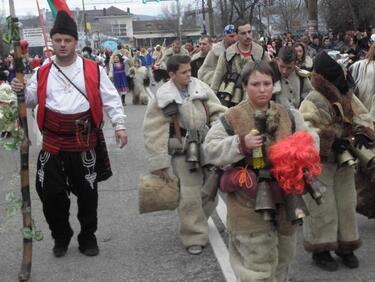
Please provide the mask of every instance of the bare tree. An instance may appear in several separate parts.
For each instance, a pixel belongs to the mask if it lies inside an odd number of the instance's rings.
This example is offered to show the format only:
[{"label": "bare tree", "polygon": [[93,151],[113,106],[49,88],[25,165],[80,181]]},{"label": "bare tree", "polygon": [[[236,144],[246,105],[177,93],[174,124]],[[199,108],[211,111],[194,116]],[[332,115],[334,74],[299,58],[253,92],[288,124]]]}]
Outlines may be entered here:
[{"label": "bare tree", "polygon": [[178,12],[177,10],[178,8],[175,2],[170,5],[166,6],[162,8],[162,20],[164,20],[170,27],[170,32],[174,33],[177,37],[179,31],[178,27],[180,23],[178,17]]},{"label": "bare tree", "polygon": [[282,31],[294,32],[300,29],[304,26],[303,19],[305,18],[305,14],[301,11],[304,11],[303,6],[304,8],[304,2],[301,0],[276,0],[273,5],[271,9],[272,14],[277,15],[276,17],[273,17],[272,24],[276,26],[276,28]]},{"label": "bare tree", "polygon": [[335,32],[349,30],[365,29],[370,27],[374,27],[375,17],[375,1],[357,0],[320,0],[319,11],[321,11],[323,18],[326,20],[328,27],[332,28]]},{"label": "bare tree", "polygon": [[216,14],[220,17],[221,21],[221,26],[223,27],[230,23],[235,23],[240,20],[246,20],[253,24],[255,10],[257,5],[263,1],[257,0],[214,0],[213,3],[215,4],[214,9]]}]

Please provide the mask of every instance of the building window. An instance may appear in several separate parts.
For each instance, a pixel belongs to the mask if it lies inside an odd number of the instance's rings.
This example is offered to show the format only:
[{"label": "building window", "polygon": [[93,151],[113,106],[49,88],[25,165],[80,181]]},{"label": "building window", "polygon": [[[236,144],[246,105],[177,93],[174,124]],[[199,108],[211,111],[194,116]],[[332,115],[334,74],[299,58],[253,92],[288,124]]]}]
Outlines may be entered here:
[{"label": "building window", "polygon": [[114,36],[119,37],[123,36],[127,36],[127,28],[126,24],[113,24],[112,26],[111,24],[112,34]]}]

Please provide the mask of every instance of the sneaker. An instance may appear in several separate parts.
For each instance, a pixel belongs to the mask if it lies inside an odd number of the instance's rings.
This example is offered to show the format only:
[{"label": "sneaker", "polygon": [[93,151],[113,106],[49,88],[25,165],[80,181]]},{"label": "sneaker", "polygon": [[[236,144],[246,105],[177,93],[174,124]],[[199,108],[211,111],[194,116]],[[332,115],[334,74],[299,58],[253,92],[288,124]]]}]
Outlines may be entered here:
[{"label": "sneaker", "polygon": [[99,250],[98,246],[88,247],[83,247],[79,246],[79,251],[83,254],[87,256],[97,256],[99,254]]},{"label": "sneaker", "polygon": [[203,249],[203,247],[199,245],[193,245],[189,247],[187,247],[187,252],[192,255],[198,255],[202,253]]},{"label": "sneaker", "polygon": [[313,253],[312,257],[317,266],[324,270],[331,271],[337,271],[338,269],[338,264],[336,260],[332,257],[329,251],[323,251],[325,252]]},{"label": "sneaker", "polygon": [[353,252],[349,253],[340,253],[336,251],[336,255],[340,257],[342,259],[342,263],[349,268],[357,268],[359,267],[359,263],[358,259],[354,254]]}]

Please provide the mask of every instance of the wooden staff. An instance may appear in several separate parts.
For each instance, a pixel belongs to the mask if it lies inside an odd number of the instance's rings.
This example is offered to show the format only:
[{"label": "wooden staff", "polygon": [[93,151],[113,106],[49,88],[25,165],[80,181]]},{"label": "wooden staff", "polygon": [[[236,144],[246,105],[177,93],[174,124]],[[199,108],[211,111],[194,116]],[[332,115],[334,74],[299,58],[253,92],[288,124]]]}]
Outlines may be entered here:
[{"label": "wooden staff", "polygon": [[[29,184],[29,139],[28,132],[27,115],[24,90],[17,92],[17,96],[19,120],[24,134],[22,142],[20,146],[20,160],[21,164],[20,171],[22,202],[23,227],[22,231],[23,239],[23,256],[21,268],[18,277],[20,281],[26,281],[30,278],[32,262],[32,241],[33,237],[32,232],[31,202]],[[24,72],[25,68],[23,62],[23,56],[28,50],[22,50],[20,43],[20,34],[18,18],[10,16],[7,17],[8,29],[8,37],[13,44],[14,50],[14,64],[16,73],[16,77],[20,82],[24,82]]]}]

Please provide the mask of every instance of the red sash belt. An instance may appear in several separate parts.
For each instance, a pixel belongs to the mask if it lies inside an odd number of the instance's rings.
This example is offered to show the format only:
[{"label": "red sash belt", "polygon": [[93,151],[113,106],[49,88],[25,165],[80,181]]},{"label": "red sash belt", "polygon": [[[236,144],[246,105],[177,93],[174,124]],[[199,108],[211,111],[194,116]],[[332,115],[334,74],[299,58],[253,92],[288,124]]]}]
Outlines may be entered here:
[{"label": "red sash belt", "polygon": [[[92,123],[91,118],[90,111],[76,114],[62,114],[46,109],[43,127],[43,142],[42,149],[54,155],[58,154],[60,151],[77,152],[83,152],[95,148],[97,140],[97,134]],[[87,126],[89,124],[92,126]],[[86,124],[86,127],[83,125]]]}]

